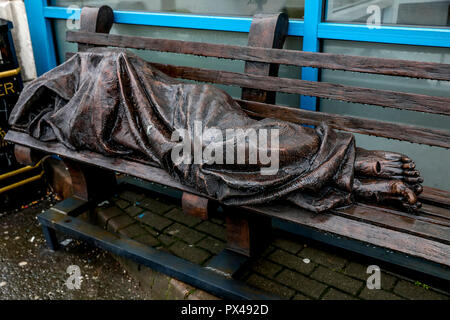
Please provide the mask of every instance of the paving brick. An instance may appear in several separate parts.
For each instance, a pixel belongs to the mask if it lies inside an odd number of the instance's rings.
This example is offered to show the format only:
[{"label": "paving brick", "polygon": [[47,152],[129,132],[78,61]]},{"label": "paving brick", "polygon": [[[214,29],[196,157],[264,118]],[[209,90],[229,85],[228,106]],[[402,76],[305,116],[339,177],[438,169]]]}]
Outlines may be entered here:
[{"label": "paving brick", "polygon": [[193,288],[182,282],[175,279],[171,278],[169,282],[169,285],[166,294],[166,299],[171,300],[183,300],[187,298],[190,292]]},{"label": "paving brick", "polygon": [[396,283],[399,279],[396,277],[392,275],[382,272],[381,273],[381,288],[388,291],[391,291]]},{"label": "paving brick", "polygon": [[116,201],[115,200],[115,205],[120,208],[123,209],[129,206],[130,204],[129,202],[121,199],[120,199]]},{"label": "paving brick", "polygon": [[173,223],[172,221],[164,217],[149,211],[145,211],[145,212],[136,216],[135,219],[140,222],[150,226],[160,231],[167,227]]},{"label": "paving brick", "polygon": [[276,249],[276,248],[271,245],[269,245],[261,254],[262,257],[266,257],[273,253]]},{"label": "paving brick", "polygon": [[[354,262],[350,262],[345,268],[343,272],[344,274],[361,279],[361,280],[366,281],[370,274],[367,273],[367,269],[369,265],[363,265],[359,263]],[[384,273],[386,272],[381,272],[381,288],[388,291],[392,290],[392,289],[398,278],[390,274]]]},{"label": "paving brick", "polygon": [[179,257],[190,261],[197,264],[202,264],[205,260],[211,256],[208,252],[202,249],[192,246],[190,246],[180,241],[177,241],[169,248],[171,252],[172,252]]},{"label": "paving brick", "polygon": [[196,225],[196,229],[206,233],[212,236],[225,241],[226,237],[226,230],[224,226],[221,226],[216,224],[209,221],[204,221],[197,226]]},{"label": "paving brick", "polygon": [[265,259],[261,259],[257,261],[252,265],[252,270],[256,271],[257,272],[270,278],[273,278],[282,268],[283,267],[279,265],[271,262]]},{"label": "paving brick", "polygon": [[394,293],[406,298],[416,300],[450,300],[450,296],[446,296],[430,289],[426,289],[413,283],[404,280],[400,280],[396,285],[394,289]]},{"label": "paving brick", "polygon": [[176,242],[176,239],[172,236],[164,234],[162,234],[158,236],[158,240],[165,246],[168,247],[175,242]]},{"label": "paving brick", "polygon": [[305,247],[298,255],[305,258],[308,258],[314,262],[331,268],[335,270],[340,270],[344,267],[347,262],[346,259],[324,251],[309,247]]},{"label": "paving brick", "polygon": [[165,214],[165,216],[171,219],[188,226],[192,227],[198,224],[202,221],[201,219],[184,213],[183,212],[182,210],[178,208],[174,208]]},{"label": "paving brick", "polygon": [[220,299],[204,291],[197,289],[196,289],[186,298],[189,300],[220,300]]},{"label": "paving brick", "polygon": [[161,233],[157,230],[152,227],[149,226],[142,223],[141,224],[141,225],[147,232],[148,233],[156,237],[160,235]]},{"label": "paving brick", "polygon": [[190,229],[185,226],[178,223],[175,223],[171,225],[171,226],[164,230],[164,232],[171,235],[181,239],[188,243],[189,244],[194,244],[206,236],[204,234],[192,229]]},{"label": "paving brick", "polygon": [[134,217],[145,210],[143,208],[133,205],[131,205],[125,209],[125,212],[129,214],[130,216]]},{"label": "paving brick", "polygon": [[352,296],[337,290],[330,288],[324,295],[322,298],[322,300],[358,300],[354,297],[352,297]]},{"label": "paving brick", "polygon": [[303,262],[303,259],[297,256],[288,253],[282,250],[278,249],[268,256],[269,259],[279,264],[281,264],[289,268],[293,269],[302,273],[308,275],[315,269],[316,264],[311,262],[307,263]]},{"label": "paving brick", "polygon": [[295,291],[280,284],[273,281],[260,276],[256,274],[253,274],[245,281],[250,285],[263,290],[270,293],[277,295],[285,299],[290,299],[294,295]]},{"label": "paving brick", "polygon": [[225,223],[225,219],[217,217],[213,217],[209,219],[214,223],[221,225],[224,225]]},{"label": "paving brick", "polygon": [[362,281],[351,278],[343,274],[329,269],[321,266],[320,266],[312,273],[311,277],[320,281],[326,283],[339,289],[354,295],[361,289],[364,283]]},{"label": "paving brick", "polygon": [[146,233],[135,238],[135,240],[141,243],[154,247],[158,246],[161,244],[159,240],[152,235],[147,233]]},{"label": "paving brick", "polygon": [[134,203],[137,201],[139,201],[145,198],[145,194],[128,190],[126,190],[119,193],[119,197],[132,203]]},{"label": "paving brick", "polygon": [[216,254],[225,249],[226,244],[223,242],[219,240],[215,239],[211,237],[206,237],[196,244],[196,246],[203,248],[215,254]]},{"label": "paving brick", "polygon": [[327,286],[312,279],[308,278],[301,274],[287,269],[284,269],[278,276],[277,274],[276,280],[287,286],[291,287],[300,292],[308,296],[318,299],[327,287]]},{"label": "paving brick", "polygon": [[360,294],[359,297],[363,299],[370,300],[402,300],[402,298],[390,292],[380,289],[369,289],[365,287]]},{"label": "paving brick", "polygon": [[127,227],[135,223],[135,220],[125,214],[109,219],[107,225],[107,229],[110,231],[117,232],[122,229]]},{"label": "paving brick", "polygon": [[159,214],[163,214],[173,208],[174,206],[173,204],[167,203],[151,198],[147,197],[141,201],[140,202],[139,206],[143,207],[155,213]]},{"label": "paving brick", "polygon": [[119,230],[119,234],[120,234],[127,237],[132,239],[137,237],[143,235],[147,234],[145,229],[140,226],[138,222],[137,224],[135,221],[135,223],[129,226]]},{"label": "paving brick", "polygon": [[96,209],[97,217],[97,224],[103,227],[106,227],[106,225],[109,219],[122,215],[124,215],[124,212],[118,208],[113,206],[114,207],[109,207],[105,208],[101,207]]},{"label": "paving brick", "polygon": [[299,293],[296,293],[294,297],[293,296],[292,300],[311,300],[310,298],[306,297],[306,296]]},{"label": "paving brick", "polygon": [[367,279],[370,275],[366,273],[368,265],[359,264],[361,263],[350,262],[345,268],[343,271],[343,273],[360,279],[366,281]]},{"label": "paving brick", "polygon": [[272,245],[285,250],[289,252],[294,254],[298,253],[302,248],[303,250],[303,244],[289,239],[278,237],[277,236],[272,243]]},{"label": "paving brick", "polygon": [[169,287],[170,280],[171,278],[165,275],[159,275],[154,277],[153,283],[151,288],[152,292],[152,298],[158,300],[163,300],[167,299],[167,291]]}]

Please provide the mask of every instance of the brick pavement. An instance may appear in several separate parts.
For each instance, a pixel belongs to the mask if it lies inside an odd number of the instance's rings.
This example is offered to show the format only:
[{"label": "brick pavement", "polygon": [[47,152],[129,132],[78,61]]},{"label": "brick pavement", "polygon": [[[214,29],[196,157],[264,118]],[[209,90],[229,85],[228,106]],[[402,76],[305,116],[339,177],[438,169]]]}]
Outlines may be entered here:
[{"label": "brick pavement", "polygon": [[[368,263],[349,253],[336,252],[333,248],[314,243],[302,238],[277,232],[268,248],[258,260],[254,262],[243,274],[241,279],[250,285],[278,295],[286,299],[352,300],[357,299],[440,299],[449,300],[450,294],[384,269],[381,265],[381,290],[369,290],[366,285]],[[161,250],[165,250],[199,265],[206,265],[211,258],[225,247],[225,225],[220,216],[214,216],[206,221],[183,214],[178,201],[153,194],[130,190],[126,190],[109,199],[109,204],[97,208],[98,223],[108,229]],[[154,296],[164,299],[212,299],[212,296],[174,279],[167,277],[147,268],[143,269],[134,263],[118,258],[129,269],[139,270],[138,278],[154,291],[159,291]]]}]

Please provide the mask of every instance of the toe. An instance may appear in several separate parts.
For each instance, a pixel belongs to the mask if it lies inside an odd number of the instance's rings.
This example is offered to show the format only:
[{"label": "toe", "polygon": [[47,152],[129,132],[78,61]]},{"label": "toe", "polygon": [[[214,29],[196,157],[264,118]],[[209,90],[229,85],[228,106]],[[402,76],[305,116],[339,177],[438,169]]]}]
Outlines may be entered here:
[{"label": "toe", "polygon": [[419,184],[423,182],[424,181],[422,177],[404,177],[403,180],[411,184]]},{"label": "toe", "polygon": [[406,188],[404,191],[405,200],[406,200],[409,205],[413,205],[417,203],[417,197],[415,193],[410,188]]},{"label": "toe", "polygon": [[403,197],[405,205],[414,205],[417,201],[417,197],[413,190],[407,186],[404,182],[400,181],[396,181],[393,185],[393,192]]},{"label": "toe", "polygon": [[415,163],[413,162],[409,162],[411,163],[406,163],[402,164],[402,168],[405,169],[415,169]]},{"label": "toe", "polygon": [[402,156],[401,159],[401,161],[405,163],[409,163],[413,162],[411,158],[410,160],[410,158],[406,156]]},{"label": "toe", "polygon": [[423,192],[423,188],[422,185],[418,184],[414,185],[414,190],[416,194],[417,195],[421,194]]},{"label": "toe", "polygon": [[404,174],[407,176],[414,177],[418,177],[420,176],[420,172],[416,170],[407,170],[403,172],[405,173]]}]

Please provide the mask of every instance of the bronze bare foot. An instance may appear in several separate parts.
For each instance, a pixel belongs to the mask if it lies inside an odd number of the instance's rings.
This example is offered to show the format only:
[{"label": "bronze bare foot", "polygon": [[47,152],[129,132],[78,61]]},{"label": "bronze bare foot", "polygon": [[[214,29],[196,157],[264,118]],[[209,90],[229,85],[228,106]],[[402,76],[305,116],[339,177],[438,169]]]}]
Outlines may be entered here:
[{"label": "bronze bare foot", "polygon": [[371,151],[360,148],[357,147],[355,163],[355,175],[359,177],[378,178],[386,179],[401,180],[409,184],[417,195],[421,193],[423,189],[421,185],[420,185],[423,181],[419,171],[415,170],[415,163],[408,157],[399,153],[384,151]]},{"label": "bronze bare foot", "polygon": [[354,190],[356,195],[365,199],[378,202],[390,202],[390,201],[399,203],[409,211],[416,211],[421,208],[421,203],[418,202],[417,195],[413,188],[413,187],[401,180],[364,179],[355,178],[354,183]]}]

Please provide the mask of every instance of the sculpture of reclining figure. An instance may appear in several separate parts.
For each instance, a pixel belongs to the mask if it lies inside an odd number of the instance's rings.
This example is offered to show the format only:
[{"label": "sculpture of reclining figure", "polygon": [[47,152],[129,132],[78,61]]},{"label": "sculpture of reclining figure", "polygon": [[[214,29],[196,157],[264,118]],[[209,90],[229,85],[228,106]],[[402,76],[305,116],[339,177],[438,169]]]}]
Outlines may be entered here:
[{"label": "sculpture of reclining figure", "polygon": [[[73,150],[90,150],[107,156],[124,157],[163,168],[182,183],[193,187],[227,205],[245,205],[263,203],[278,199],[285,199],[303,208],[317,212],[351,204],[356,196],[375,201],[395,201],[409,210],[416,210],[421,206],[416,197],[422,190],[422,180],[412,160],[398,153],[356,149],[353,134],[334,131],[324,124],[313,128],[271,118],[260,120],[251,119],[232,98],[222,90],[208,84],[192,84],[174,80],[130,52],[120,49],[95,48],[89,51],[77,53],[66,62],[29,83],[21,94],[9,120],[14,129],[23,131],[40,140],[58,142]],[[181,142],[173,140],[174,132],[183,132],[182,141],[200,141],[200,147],[192,146],[200,152],[213,146],[214,156],[222,152],[224,159],[242,158],[240,163],[220,161],[174,161],[173,150]],[[245,155],[227,147],[239,145],[239,133],[249,130],[259,132],[276,130],[279,140],[255,146],[247,143]],[[261,175],[262,169],[270,165],[260,159],[252,162],[251,150],[278,156],[276,172]],[[197,130],[207,131],[211,127],[221,134],[199,140]]]}]

